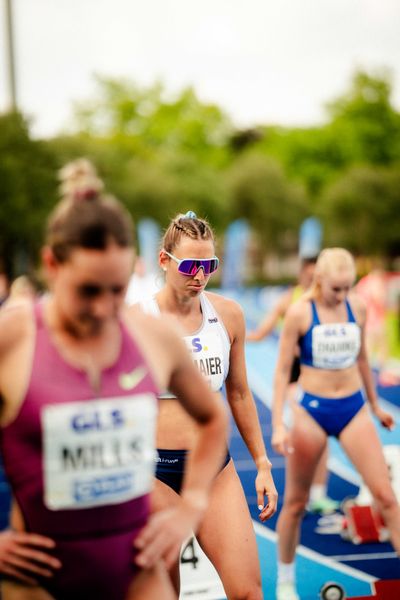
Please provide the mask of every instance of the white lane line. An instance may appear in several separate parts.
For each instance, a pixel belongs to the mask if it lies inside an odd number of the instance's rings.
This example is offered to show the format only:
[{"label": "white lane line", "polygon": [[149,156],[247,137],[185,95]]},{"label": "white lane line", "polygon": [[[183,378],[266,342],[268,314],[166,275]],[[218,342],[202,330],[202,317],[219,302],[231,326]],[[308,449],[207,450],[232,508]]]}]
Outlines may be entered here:
[{"label": "white lane line", "polygon": [[329,557],[333,560],[342,561],[355,561],[374,560],[389,559],[387,558],[393,559],[397,558],[397,552],[387,552],[385,553],[376,553],[345,555],[333,555]]},{"label": "white lane line", "polygon": [[[307,548],[303,545],[299,545],[296,552],[302,556],[327,567],[368,583],[371,583],[377,580],[377,578],[355,568],[337,562],[331,557],[327,557]],[[254,528],[257,535],[275,543],[277,540],[277,533],[254,521],[253,522]]]}]

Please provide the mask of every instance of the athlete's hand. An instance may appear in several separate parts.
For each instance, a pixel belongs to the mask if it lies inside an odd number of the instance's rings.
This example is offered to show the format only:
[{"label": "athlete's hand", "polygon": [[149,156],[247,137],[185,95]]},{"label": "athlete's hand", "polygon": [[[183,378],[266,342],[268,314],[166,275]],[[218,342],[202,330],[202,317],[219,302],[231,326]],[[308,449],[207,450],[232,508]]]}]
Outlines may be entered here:
[{"label": "athlete's hand", "polygon": [[273,447],[276,452],[285,456],[289,454],[293,453],[294,449],[289,442],[289,433],[284,425],[280,425],[275,427],[272,434],[272,438],[271,442]]},{"label": "athlete's hand", "polygon": [[[277,509],[278,494],[274,483],[271,471],[270,462],[263,467],[259,468],[255,483],[257,495],[257,504],[259,511],[260,509],[259,519],[263,522],[273,516]],[[265,497],[267,497],[267,501],[265,504]]]},{"label": "athlete's hand", "polygon": [[395,426],[395,422],[393,416],[389,413],[385,411],[378,406],[374,411],[375,416],[378,418],[382,426],[390,430],[393,430]]},{"label": "athlete's hand", "polygon": [[168,570],[178,559],[183,542],[189,538],[197,529],[206,507],[206,503],[201,503],[201,506],[181,498],[180,502],[176,504],[176,506],[158,511],[152,514],[148,522],[134,541],[134,545],[138,551],[135,561],[138,566],[144,568],[151,568],[162,558]]},{"label": "athlete's hand", "polygon": [[53,569],[59,569],[61,565],[60,561],[45,552],[55,547],[54,541],[49,538],[36,534],[9,530],[0,531],[0,573],[6,575],[11,576],[22,582],[32,585],[37,585],[36,574],[45,577],[53,577]]}]

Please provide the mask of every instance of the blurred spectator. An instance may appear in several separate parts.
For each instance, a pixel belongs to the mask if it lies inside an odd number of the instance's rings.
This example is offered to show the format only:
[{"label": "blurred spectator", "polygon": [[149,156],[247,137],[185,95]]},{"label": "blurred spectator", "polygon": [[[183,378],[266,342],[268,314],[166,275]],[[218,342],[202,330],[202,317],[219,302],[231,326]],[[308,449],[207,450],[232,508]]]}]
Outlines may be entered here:
[{"label": "blurred spectator", "polygon": [[367,318],[365,327],[367,350],[370,359],[373,366],[380,367],[386,362],[389,357],[388,342],[386,327],[386,322],[388,298],[388,288],[385,270],[379,268],[375,268],[367,275],[362,278],[356,286],[356,291],[365,301],[367,308]]},{"label": "blurred spectator", "polygon": [[161,285],[157,285],[157,278],[161,276],[152,271],[148,271],[143,257],[138,256],[135,261],[134,270],[129,283],[125,300],[130,305],[139,302],[146,298],[152,297],[156,292],[160,290]]},{"label": "blurred spectator", "polygon": [[36,284],[32,278],[27,275],[21,275],[14,280],[11,284],[8,296],[6,300],[3,304],[4,307],[21,303],[28,301],[34,301],[38,294],[38,289]]}]

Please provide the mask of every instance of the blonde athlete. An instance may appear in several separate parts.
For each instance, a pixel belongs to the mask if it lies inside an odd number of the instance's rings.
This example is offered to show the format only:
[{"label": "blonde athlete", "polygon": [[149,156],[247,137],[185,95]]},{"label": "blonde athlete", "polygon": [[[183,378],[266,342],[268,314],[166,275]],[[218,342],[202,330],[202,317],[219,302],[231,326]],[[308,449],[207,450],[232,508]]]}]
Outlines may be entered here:
[{"label": "blonde athlete", "polygon": [[[165,286],[145,304],[145,309],[154,314],[173,316],[193,359],[213,390],[218,392],[225,383],[228,402],[239,430],[250,451],[257,468],[256,489],[260,518],[263,522],[276,512],[277,496],[253,398],[247,382],[244,351],[245,328],[243,314],[238,304],[219,295],[204,291],[211,275],[218,268],[218,259],[215,255],[213,233],[206,221],[189,212],[172,220],[164,236],[158,262],[165,273]],[[244,599],[261,600],[262,595],[260,571],[255,536],[245,496],[232,460],[228,453],[212,488],[211,500],[197,535],[200,545],[217,570],[229,600]],[[169,390],[161,397],[157,437],[159,456],[156,475],[155,504],[158,508],[179,505],[180,484],[187,458],[191,455],[196,436],[192,423],[183,412],[175,393]],[[178,562],[175,567],[174,579],[178,588]]]},{"label": "blonde athlete", "polygon": [[[297,285],[290,288],[282,295],[270,313],[266,315],[264,319],[256,329],[247,333],[246,337],[247,341],[260,341],[269,335],[274,329],[284,318],[290,306],[299,299],[309,288],[313,280],[316,262],[317,258],[303,258],[301,262]],[[310,491],[310,496],[307,508],[308,511],[324,514],[328,514],[334,512],[340,504],[327,496],[328,467],[327,469],[328,454],[328,448],[327,446],[322,455],[318,464]],[[297,402],[298,392],[298,381],[300,374],[300,367],[299,348],[296,348],[296,354],[293,360],[290,374],[288,390],[288,398],[292,403]]]},{"label": "blonde athlete", "polygon": [[[275,450],[287,456],[285,492],[284,502],[277,524],[279,544],[277,600],[299,600],[295,588],[294,563],[295,553],[299,538],[300,525],[316,466],[325,447],[328,435],[337,437],[343,448],[369,488],[389,530],[394,548],[400,555],[400,509],[391,486],[381,444],[364,398],[366,398],[370,409],[384,427],[392,429],[394,425],[393,417],[379,407],[365,348],[365,328],[366,309],[360,298],[350,293],[355,277],[355,265],[350,253],[340,247],[323,250],[317,260],[314,282],[309,292],[288,310],[282,332],[274,385],[272,442]],[[289,433],[283,423],[283,409],[292,361],[299,344],[301,371],[299,383],[304,393],[299,403],[294,408],[294,424]]]}]

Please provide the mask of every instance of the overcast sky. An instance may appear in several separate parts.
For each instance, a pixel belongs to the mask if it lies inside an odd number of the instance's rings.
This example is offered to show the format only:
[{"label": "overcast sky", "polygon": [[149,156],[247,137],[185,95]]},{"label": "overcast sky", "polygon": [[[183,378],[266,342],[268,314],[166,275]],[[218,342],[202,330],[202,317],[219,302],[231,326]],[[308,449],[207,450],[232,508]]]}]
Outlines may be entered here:
[{"label": "overcast sky", "polygon": [[[202,100],[214,102],[226,110],[238,126],[273,123],[296,125],[319,123],[324,117],[324,104],[347,89],[355,68],[371,70],[388,67],[393,75],[395,105],[400,111],[400,0],[254,0],[84,0],[11,0],[14,8],[18,100],[20,108],[32,117],[36,135],[49,136],[68,128],[71,118],[73,101],[91,97],[94,90],[93,73],[115,77],[127,77],[144,86],[161,79],[169,90],[178,91],[189,84],[193,85]],[[0,68],[0,111],[6,109],[9,96],[7,92],[4,0],[1,5]]]}]

